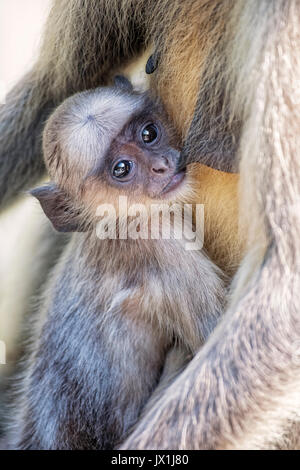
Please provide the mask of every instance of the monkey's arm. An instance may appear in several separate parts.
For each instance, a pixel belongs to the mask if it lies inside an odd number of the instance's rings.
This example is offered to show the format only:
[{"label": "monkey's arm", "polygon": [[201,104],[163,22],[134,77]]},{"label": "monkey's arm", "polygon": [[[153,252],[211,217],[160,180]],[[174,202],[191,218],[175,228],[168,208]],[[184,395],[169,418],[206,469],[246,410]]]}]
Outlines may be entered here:
[{"label": "monkey's arm", "polygon": [[133,8],[128,0],[113,1],[101,0],[91,0],[87,2],[75,0],[55,0],[46,27],[45,36],[40,55],[33,69],[8,95],[5,103],[0,109],[0,206],[7,202],[26,186],[32,185],[42,174],[44,170],[41,148],[41,133],[44,123],[52,109],[68,96],[81,90],[95,87],[105,83],[121,64],[125,63],[144,46],[143,28],[137,18],[141,18],[140,8]]}]

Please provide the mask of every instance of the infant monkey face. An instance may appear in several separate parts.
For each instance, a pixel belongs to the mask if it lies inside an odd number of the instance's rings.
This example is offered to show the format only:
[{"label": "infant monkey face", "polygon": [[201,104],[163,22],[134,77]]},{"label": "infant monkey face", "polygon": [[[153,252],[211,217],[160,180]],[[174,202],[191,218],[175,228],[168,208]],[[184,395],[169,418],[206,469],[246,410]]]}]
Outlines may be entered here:
[{"label": "infant monkey face", "polygon": [[161,121],[154,116],[149,115],[134,117],[112,143],[110,148],[104,158],[104,162],[99,167],[99,178],[104,178],[106,184],[121,193],[140,200],[144,198],[149,199],[168,199],[174,197],[175,190],[181,187],[185,178],[185,170],[177,171],[180,152],[170,144],[168,135]]}]

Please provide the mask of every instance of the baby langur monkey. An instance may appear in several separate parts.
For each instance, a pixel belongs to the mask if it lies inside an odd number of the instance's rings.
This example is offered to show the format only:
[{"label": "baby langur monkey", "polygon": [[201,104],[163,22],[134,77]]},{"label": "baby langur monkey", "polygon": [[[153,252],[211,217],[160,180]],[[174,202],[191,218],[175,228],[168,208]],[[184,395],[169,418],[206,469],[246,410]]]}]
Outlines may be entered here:
[{"label": "baby langur monkey", "polygon": [[203,343],[216,324],[223,309],[225,290],[221,272],[201,250],[185,250],[186,240],[172,236],[168,239],[98,238],[95,229],[99,220],[96,209],[102,204],[113,205],[117,218],[117,236],[122,228],[119,209],[119,196],[126,196],[129,203],[143,204],[150,215],[150,205],[154,203],[170,203],[179,198],[188,199],[189,186],[185,171],[176,172],[179,156],[176,141],[161,107],[146,94],[135,93],[127,79],[119,78],[114,86],[81,93],[66,100],[49,119],[44,134],[44,158],[53,183],[31,191],[57,230],[75,232],[67,250],[54,272],[42,306],[42,319],[23,385],[22,396],[11,446],[20,449],[109,449],[121,442],[135,423],[160,379],[168,351],[177,343],[188,354],[193,355]]}]

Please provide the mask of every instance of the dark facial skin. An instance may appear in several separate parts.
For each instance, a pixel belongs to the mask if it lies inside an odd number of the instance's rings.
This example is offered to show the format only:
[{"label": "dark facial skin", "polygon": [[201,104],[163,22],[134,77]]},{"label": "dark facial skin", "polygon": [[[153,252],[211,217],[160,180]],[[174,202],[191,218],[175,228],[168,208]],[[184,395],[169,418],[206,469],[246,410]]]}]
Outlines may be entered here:
[{"label": "dark facial skin", "polygon": [[104,173],[107,177],[108,184],[116,187],[123,191],[125,191],[130,188],[131,193],[160,199],[169,196],[171,192],[178,188],[183,181],[185,176],[185,170],[177,171],[176,169],[179,158],[180,152],[171,145],[166,131],[159,119],[146,116],[141,116],[136,118],[127,126],[123,130],[116,140],[112,143],[111,147],[105,159],[104,167]]},{"label": "dark facial skin", "polygon": [[[35,190],[33,194],[39,199],[45,212],[57,230],[74,230],[80,219],[81,231],[86,224],[88,212],[92,218],[99,203],[113,203],[122,195],[130,196],[133,202],[148,203],[153,200],[174,200],[178,196],[177,190],[184,191],[187,186],[185,183],[186,169],[177,170],[180,154],[176,133],[168,126],[166,117],[160,106],[146,96],[136,95],[126,91],[122,92],[112,88],[110,93],[106,89],[83,93],[70,98],[56,111],[48,122],[44,137],[44,151],[46,164],[55,186]],[[71,200],[67,206],[60,201]],[[87,210],[81,218],[82,207]],[[111,103],[116,106],[110,109]]]}]

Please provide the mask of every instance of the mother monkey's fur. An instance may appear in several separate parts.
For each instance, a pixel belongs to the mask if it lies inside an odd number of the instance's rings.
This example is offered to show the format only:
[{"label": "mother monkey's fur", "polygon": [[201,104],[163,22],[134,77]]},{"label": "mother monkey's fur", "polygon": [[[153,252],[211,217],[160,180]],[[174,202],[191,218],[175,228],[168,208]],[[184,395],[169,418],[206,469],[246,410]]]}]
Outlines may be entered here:
[{"label": "mother monkey's fur", "polygon": [[[205,347],[155,406],[144,417],[131,437],[124,446],[128,448],[297,448],[300,407],[299,315],[300,299],[299,263],[300,247],[299,193],[300,137],[299,95],[300,63],[300,0],[159,0],[60,0],[55,2],[48,23],[42,52],[35,67],[10,94],[1,110],[0,145],[1,156],[0,193],[1,203],[5,203],[26,185],[32,184],[43,172],[40,135],[44,122],[52,108],[73,92],[107,83],[115,72],[125,66],[149,45],[154,45],[154,55],[149,66],[158,66],[151,79],[151,86],[160,96],[185,145],[182,165],[189,161],[198,161],[216,169],[234,171],[239,166],[241,173],[241,216],[248,229],[248,251],[236,276],[231,304],[222,323]],[[235,252],[233,264],[237,258],[236,239],[230,233],[223,233],[222,243]],[[203,188],[212,186],[211,173],[203,173]],[[208,207],[213,211],[216,204]]]}]

